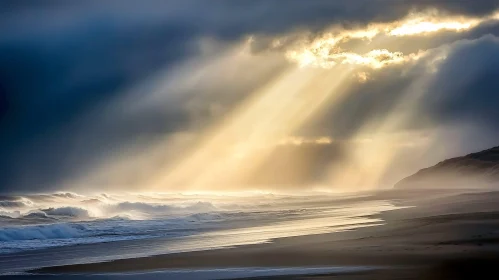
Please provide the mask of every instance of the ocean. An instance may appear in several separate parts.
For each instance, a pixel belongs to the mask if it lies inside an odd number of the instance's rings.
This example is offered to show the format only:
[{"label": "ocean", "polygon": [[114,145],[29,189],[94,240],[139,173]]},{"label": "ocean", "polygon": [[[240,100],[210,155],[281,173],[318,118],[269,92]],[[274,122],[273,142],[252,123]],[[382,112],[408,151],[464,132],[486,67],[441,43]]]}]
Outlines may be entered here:
[{"label": "ocean", "polygon": [[293,195],[280,195],[264,193],[211,194],[151,193],[85,195],[67,192],[2,197],[0,201],[0,274],[22,273],[26,270],[49,266],[106,261],[155,255],[227,248],[243,245],[266,243],[279,238],[336,232],[383,224],[383,220],[374,215],[381,212],[396,209],[395,205],[383,200],[373,200],[358,196],[321,194]]}]

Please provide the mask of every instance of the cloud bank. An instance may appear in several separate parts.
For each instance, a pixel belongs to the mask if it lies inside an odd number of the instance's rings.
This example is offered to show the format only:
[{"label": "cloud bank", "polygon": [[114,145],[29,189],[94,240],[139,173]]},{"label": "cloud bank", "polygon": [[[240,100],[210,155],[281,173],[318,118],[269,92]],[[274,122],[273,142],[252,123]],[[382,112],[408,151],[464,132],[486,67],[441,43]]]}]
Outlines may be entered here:
[{"label": "cloud bank", "polygon": [[[286,189],[314,185],[336,188],[340,185],[387,185],[417,168],[445,157],[497,145],[497,73],[499,22],[497,1],[447,1],[441,0],[395,1],[286,1],[210,1],[183,1],[146,1],[142,3],[123,1],[72,3],[57,1],[29,4],[7,1],[0,3],[0,129],[0,184],[3,192],[41,191],[68,188],[132,190],[146,188],[148,184],[160,184],[164,189],[187,188],[193,176],[203,177],[215,188],[227,188],[217,180],[224,173],[228,184],[256,188]],[[333,82],[341,78],[342,82],[333,88]],[[241,121],[228,127],[229,120]],[[251,168],[239,162],[253,162]],[[449,137],[455,140],[453,145],[447,144]],[[386,162],[374,160],[382,155]],[[357,182],[354,177],[368,178]]]}]

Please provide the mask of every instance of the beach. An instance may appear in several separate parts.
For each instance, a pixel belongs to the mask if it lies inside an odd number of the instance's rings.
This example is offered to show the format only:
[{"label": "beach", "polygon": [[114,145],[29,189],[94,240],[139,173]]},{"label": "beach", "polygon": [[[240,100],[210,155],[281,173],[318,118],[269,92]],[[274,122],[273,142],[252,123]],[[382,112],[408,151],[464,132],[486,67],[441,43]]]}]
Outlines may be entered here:
[{"label": "beach", "polygon": [[436,280],[499,279],[499,12],[499,0],[293,0],[199,1],[15,1],[3,0],[0,9],[0,280],[194,280],[239,279]]},{"label": "beach", "polygon": [[[43,267],[30,271],[36,275],[47,276],[75,274],[116,274],[143,273],[163,271],[230,268],[275,268],[358,267],[364,270],[341,273],[320,273],[312,279],[418,279],[428,273],[434,274],[451,273],[463,270],[475,270],[475,266],[485,271],[494,265],[499,256],[499,207],[494,203],[499,195],[495,192],[468,192],[460,190],[454,193],[436,191],[431,194],[405,194],[394,192],[385,192],[377,194],[378,198],[388,199],[400,205],[406,204],[414,206],[385,212],[379,214],[385,224],[340,232],[273,239],[271,242],[261,244],[238,246],[230,248],[129,258],[102,262]],[[458,277],[466,277],[466,273],[460,272]],[[290,275],[284,276],[275,275],[289,280]],[[463,263],[467,265],[453,265]]]}]

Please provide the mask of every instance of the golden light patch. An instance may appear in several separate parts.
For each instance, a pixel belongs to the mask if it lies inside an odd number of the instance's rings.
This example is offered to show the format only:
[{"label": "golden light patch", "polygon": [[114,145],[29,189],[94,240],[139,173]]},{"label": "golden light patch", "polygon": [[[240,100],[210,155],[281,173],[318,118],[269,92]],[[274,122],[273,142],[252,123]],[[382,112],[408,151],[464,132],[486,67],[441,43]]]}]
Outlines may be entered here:
[{"label": "golden light patch", "polygon": [[369,73],[361,71],[362,72],[357,72],[356,75],[357,79],[359,82],[360,83],[366,83],[370,78],[370,77]]},{"label": "golden light patch", "polygon": [[[251,176],[280,145],[331,145],[335,140],[328,137],[310,138],[293,136],[324,108],[334,110],[341,107],[351,83],[357,81],[363,83],[370,79],[370,69],[379,69],[413,62],[422,58],[433,51],[422,51],[411,53],[390,50],[389,46],[394,38],[406,36],[426,36],[442,31],[462,32],[476,26],[492,17],[481,19],[445,16],[432,12],[409,15],[396,22],[371,24],[363,28],[349,30],[336,27],[318,36],[305,36],[288,35],[293,38],[272,38],[269,47],[278,51],[277,55],[282,59],[281,52],[291,63],[283,72],[252,90],[244,100],[231,110],[223,111],[215,105],[210,110],[215,114],[223,114],[222,118],[204,131],[197,144],[151,177],[152,188],[156,190],[178,189],[198,191],[228,189],[235,188],[246,176]],[[329,180],[323,183],[333,186],[353,186],[357,189],[375,187],[379,182],[401,148],[400,142],[412,147],[421,143],[401,138],[395,134],[413,114],[417,114],[419,92],[428,81],[422,80],[414,83],[408,90],[407,97],[397,100],[398,104],[387,114],[386,119],[366,121],[352,138],[344,153],[346,158],[338,172],[331,171]],[[249,37],[241,52],[250,59],[259,55],[251,52],[249,45],[258,39],[256,35]],[[216,61],[222,69],[236,65],[231,59],[235,54],[230,53]],[[438,66],[440,60],[446,58],[444,53],[433,60],[434,68]],[[283,170],[282,176],[290,175],[289,171]],[[253,68],[246,68],[250,74]]]},{"label": "golden light patch", "polygon": [[322,145],[332,143],[331,139],[323,137],[316,139],[294,138],[289,136],[308,121],[314,114],[327,104],[336,103],[346,93],[353,69],[344,68],[335,70],[291,68],[268,85],[254,92],[251,97],[232,112],[220,123],[204,136],[205,140],[173,168],[155,178],[152,186],[156,189],[162,189],[166,187],[181,186],[187,189],[201,190],[227,187],[237,185],[240,179],[244,178],[254,170],[271,154],[275,147],[269,147],[269,143],[278,143],[284,139],[288,144],[299,145],[313,142]]},{"label": "golden light patch", "polygon": [[[392,37],[427,36],[443,31],[454,32],[462,32],[473,28],[486,21],[499,20],[499,12],[488,17],[478,18],[459,16],[450,16],[442,14],[435,10],[411,14],[397,21],[386,23],[374,23],[358,29],[346,29],[334,27],[320,35],[309,39],[311,34],[305,34],[303,38],[291,43],[285,51],[286,58],[302,67],[309,67],[330,68],[338,64],[358,65],[378,69],[391,65],[404,63],[419,59],[424,55],[424,51],[406,54],[399,52],[391,52],[385,48],[381,49],[374,48],[367,52],[359,53],[343,49],[339,46],[355,39],[363,41],[366,47],[369,47],[373,39],[379,36]],[[282,42],[278,48],[282,48]]]},{"label": "golden light patch", "polygon": [[288,137],[279,141],[278,145],[293,145],[298,146],[306,144],[324,145],[328,145],[333,143],[333,140],[329,137],[310,138],[300,137]]}]

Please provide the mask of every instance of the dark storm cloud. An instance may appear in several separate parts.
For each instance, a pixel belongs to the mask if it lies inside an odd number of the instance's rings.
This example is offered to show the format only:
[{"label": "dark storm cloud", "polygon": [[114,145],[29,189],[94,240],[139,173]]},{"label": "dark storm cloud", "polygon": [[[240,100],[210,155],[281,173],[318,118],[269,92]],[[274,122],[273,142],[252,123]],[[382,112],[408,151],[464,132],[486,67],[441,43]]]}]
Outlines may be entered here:
[{"label": "dark storm cloud", "polygon": [[[35,186],[34,181],[41,185],[54,182],[40,180],[44,177],[57,177],[70,171],[67,160],[74,146],[66,144],[64,136],[53,140],[44,140],[47,136],[56,135],[89,109],[105,102],[109,102],[123,89],[148,76],[160,68],[178,61],[195,50],[190,41],[193,37],[188,27],[174,24],[166,25],[153,22],[133,22],[115,20],[95,11],[80,11],[62,4],[53,6],[25,5],[20,8],[14,8],[0,22],[0,132],[2,136],[0,143],[0,167],[3,186],[9,185],[9,178],[13,183],[21,177],[35,177],[28,181]],[[103,135],[99,138],[108,138],[107,147],[112,147],[113,143],[120,135]],[[44,162],[53,162],[49,166]]]},{"label": "dark storm cloud", "polygon": [[429,93],[425,102],[429,105],[429,111],[435,118],[445,122],[452,122],[468,120],[472,120],[478,123],[486,124],[493,129],[499,129],[499,111],[497,107],[499,103],[499,55],[499,38],[492,36],[486,36],[480,39],[472,41],[464,41],[456,43],[454,49],[448,58],[442,66],[434,79],[434,83],[428,89]]},{"label": "dark storm cloud", "polygon": [[[76,122],[82,115],[89,114],[94,108],[113,101],[123,90],[162,69],[199,53],[198,38],[209,37],[228,42],[240,39],[251,33],[278,34],[298,29],[319,30],[332,24],[364,24],[374,21],[390,21],[405,15],[413,8],[437,7],[448,12],[478,16],[488,14],[499,7],[498,1],[436,0],[360,0],[354,1],[302,0],[289,0],[285,2],[278,0],[204,1],[189,0],[183,1],[90,1],[80,2],[58,1],[7,1],[0,2],[0,135],[0,191],[24,188],[42,189],[57,182],[60,177],[69,176],[74,169],[83,165],[106,150],[117,150],[130,135],[146,135],[172,131],[185,122],[187,117],[185,112],[174,106],[166,113],[151,112],[112,132],[95,129],[93,136],[82,136],[88,148],[75,154],[75,145],[63,135],[85,130]],[[378,92],[394,92],[405,85],[406,79],[381,85]],[[359,110],[359,122],[371,115],[370,110]],[[18,185],[19,179],[27,177],[30,184]],[[355,108],[363,105],[352,99],[349,106]],[[359,95],[366,96],[367,89],[359,89]],[[481,69],[483,75],[494,69]],[[391,106],[389,101],[379,106]],[[159,118],[168,120],[158,124]],[[483,84],[477,82],[471,89]],[[347,124],[343,124],[346,130],[350,129]]]}]

